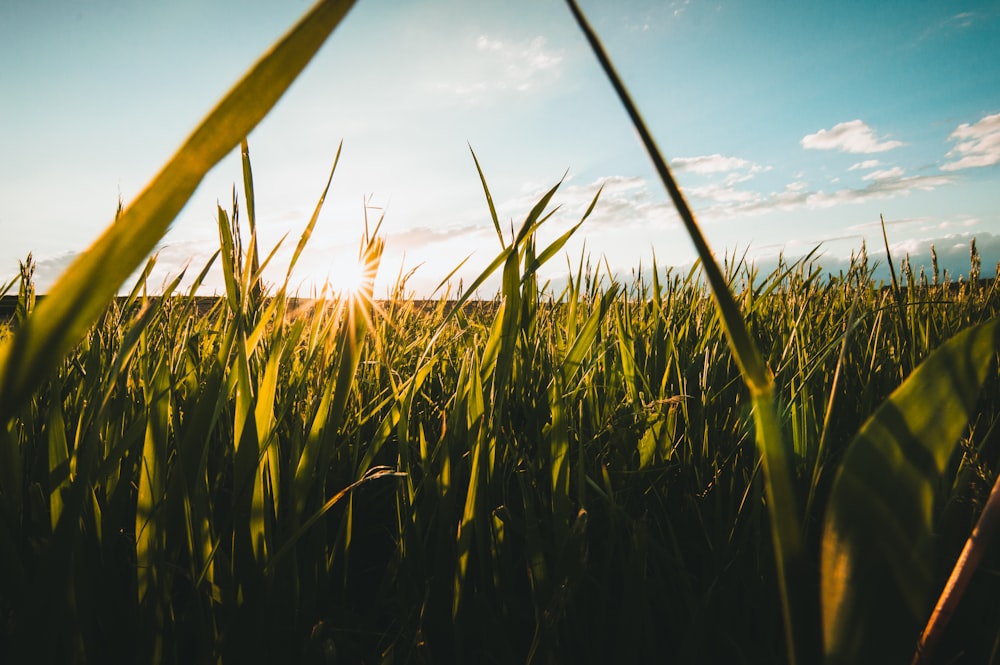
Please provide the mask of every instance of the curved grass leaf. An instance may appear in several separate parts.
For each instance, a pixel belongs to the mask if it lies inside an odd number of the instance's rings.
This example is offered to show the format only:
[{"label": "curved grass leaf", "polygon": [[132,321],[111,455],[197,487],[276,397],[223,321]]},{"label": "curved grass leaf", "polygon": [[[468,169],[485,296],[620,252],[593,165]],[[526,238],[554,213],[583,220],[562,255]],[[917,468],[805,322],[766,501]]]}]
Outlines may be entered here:
[{"label": "curved grass leaf", "polygon": [[354,0],[326,0],[318,3],[283,39],[278,42],[218,104],[132,204],[116,220],[93,245],[67,269],[9,344],[0,349],[0,422],[7,422],[34,390],[94,322],[121,285],[154,248],[197,187],[204,175],[242,140],[273,107],[352,6]]},{"label": "curved grass leaf", "polygon": [[808,634],[801,626],[809,624],[808,610],[804,602],[806,573],[803,542],[788,450],[776,413],[774,377],[753,341],[740,310],[688,203],[672,175],[669,167],[595,33],[574,0],[566,0],[568,6],[631,120],[698,253],[730,348],[753,401],[757,443],[765,472],[765,490],[769,511],[783,612],[788,660],[793,664],[806,653],[802,645]]},{"label": "curved grass leaf", "polygon": [[921,627],[929,612],[933,589],[932,510],[940,478],[972,413],[1000,345],[1000,319],[994,319],[953,337],[924,361],[872,416],[849,447],[832,488],[824,524],[821,570],[823,633],[827,659],[829,663],[904,662],[914,651]]}]

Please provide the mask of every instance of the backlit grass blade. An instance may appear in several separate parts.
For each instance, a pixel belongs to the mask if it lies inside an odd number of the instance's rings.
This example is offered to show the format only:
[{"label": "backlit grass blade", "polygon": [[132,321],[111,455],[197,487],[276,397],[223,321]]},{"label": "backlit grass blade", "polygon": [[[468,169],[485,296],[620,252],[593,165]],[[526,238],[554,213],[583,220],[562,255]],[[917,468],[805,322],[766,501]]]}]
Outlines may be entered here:
[{"label": "backlit grass blade", "polygon": [[[244,184],[245,204],[250,232],[252,237],[256,237],[256,211],[251,162],[250,160],[248,142],[245,136],[240,141],[242,167]],[[252,274],[256,275],[260,270],[259,254],[255,243],[251,259],[251,266]],[[259,289],[259,282],[254,282],[255,289]]]},{"label": "backlit grass blade", "polygon": [[773,376],[752,340],[739,308],[705,238],[688,204],[655,142],[599,41],[574,0],[567,0],[568,5],[628,114],[678,212],[702,262],[728,342],[743,379],[750,391],[753,404],[757,441],[765,473],[765,490],[770,516],[785,624],[785,632],[789,661],[794,664],[797,660],[798,644],[806,639],[805,631],[795,626],[808,621],[803,601],[797,598],[805,592],[804,554],[796,497],[793,486],[790,455],[776,413]]},{"label": "backlit grass blade", "polygon": [[54,399],[47,426],[48,442],[48,454],[50,506],[50,522],[52,530],[55,529],[61,515],[63,505],[62,490],[68,487],[71,481],[70,464],[62,403],[61,386],[55,381],[53,393]]},{"label": "backlit grass blade", "polygon": [[753,394],[770,392],[773,388],[771,373],[750,337],[738,306],[730,293],[728,285],[701,230],[684,196],[672,175],[667,163],[634,105],[599,41],[573,0],[566,0],[627,111],[660,177],[672,200],[697,251],[721,316],[725,331],[745,381]]},{"label": "backlit grass blade", "polygon": [[164,542],[163,512],[160,505],[166,488],[169,420],[169,376],[166,364],[161,361],[144,387],[148,411],[146,432],[139,476],[135,530],[136,538],[137,581],[138,600],[142,603],[147,593],[155,589],[161,571]]},{"label": "backlit grass blade", "polygon": [[258,438],[258,452],[259,458],[254,477],[253,494],[249,527],[254,553],[259,562],[264,562],[273,545],[270,529],[275,517],[275,506],[280,499],[280,484],[279,461],[271,442],[276,424],[274,405],[281,359],[284,353],[285,342],[280,340],[272,350],[264,374],[260,377],[254,412],[255,428]]},{"label": "backlit grass blade", "polygon": [[912,654],[920,628],[930,611],[933,576],[932,509],[940,478],[974,410],[982,387],[993,368],[993,358],[1000,348],[1000,319],[994,319],[956,335],[927,358],[871,417],[851,444],[832,486],[823,530],[821,572],[824,647],[829,663],[902,662]]},{"label": "backlit grass blade", "polygon": [[340,158],[343,143],[342,140],[338,146],[330,172],[325,186],[312,215],[307,225],[302,234],[291,259],[289,263],[285,279],[285,286],[287,286],[291,276],[292,271],[311,236],[316,224],[324,203]]},{"label": "backlit grass blade", "polygon": [[352,6],[354,0],[326,0],[318,3],[283,39],[278,42],[220,102],[146,188],[96,242],[66,270],[22,328],[14,335],[9,351],[0,349],[0,423],[6,423],[65,354],[78,342],[121,285],[154,248],[197,187],[204,175],[242,140],[273,107]]},{"label": "backlit grass blade", "polygon": [[561,250],[569,239],[579,228],[592,212],[603,190],[603,186],[598,190],[584,214],[578,222],[567,231],[547,246],[537,257],[530,261],[526,261],[525,271],[522,281],[526,280],[530,277],[534,275],[538,268],[545,264],[557,253]]},{"label": "backlit grass blade", "polygon": [[335,505],[352,491],[357,488],[374,480],[382,478],[404,478],[406,473],[398,472],[389,467],[379,466],[370,469],[365,476],[339,491],[322,505],[319,509],[303,522],[289,539],[271,558],[265,567],[265,571],[272,569],[285,555],[294,550],[295,546],[306,533]]},{"label": "backlit grass blade", "polygon": [[593,312],[574,340],[563,361],[560,372],[563,383],[568,388],[580,367],[586,354],[591,350],[594,341],[612,303],[618,294],[618,288],[616,284],[605,291],[601,298],[599,305]]},{"label": "backlit grass blade", "polygon": [[551,415],[551,421],[543,431],[548,445],[547,455],[549,459],[553,514],[559,516],[555,526],[561,537],[565,529],[559,529],[568,525],[569,518],[570,474],[570,440],[564,401],[564,383],[560,374],[556,374],[550,384],[548,392]]},{"label": "backlit grass blade", "polygon": [[218,210],[218,220],[222,260],[222,264],[227,301],[232,312],[240,312],[239,290],[237,284],[238,278],[237,269],[239,260],[238,251],[235,244],[236,240],[233,233],[231,220],[226,212],[221,206],[217,206]]},{"label": "backlit grass blade", "polygon": [[464,583],[474,545],[473,540],[477,514],[482,510],[479,504],[480,494],[486,490],[486,475],[483,468],[483,449],[486,444],[484,417],[485,410],[479,361],[473,348],[471,355],[471,368],[465,403],[467,411],[468,432],[471,460],[468,485],[462,517],[458,527],[457,542],[457,565],[455,571],[453,590],[452,617],[457,617],[461,604]]},{"label": "backlit grass blade", "polygon": [[504,240],[502,232],[494,204],[492,196],[490,192],[484,175],[474,151],[470,143],[469,147],[481,182],[484,190],[492,221],[499,238],[502,248],[506,249],[506,244]]}]

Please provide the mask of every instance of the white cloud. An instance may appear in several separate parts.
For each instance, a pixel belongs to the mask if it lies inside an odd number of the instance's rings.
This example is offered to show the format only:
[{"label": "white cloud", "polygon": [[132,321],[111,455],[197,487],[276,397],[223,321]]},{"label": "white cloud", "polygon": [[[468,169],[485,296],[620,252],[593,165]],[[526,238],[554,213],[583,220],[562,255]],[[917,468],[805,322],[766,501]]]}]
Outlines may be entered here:
[{"label": "white cloud", "polygon": [[[34,276],[36,291],[42,293],[47,291],[78,256],[81,252],[69,250],[52,256],[35,258],[35,271]],[[8,279],[10,278],[5,274],[3,278]]]},{"label": "white cloud", "polygon": [[[573,185],[561,188],[552,202],[561,205],[568,223],[574,223],[579,220],[600,187],[601,195],[592,214],[585,223],[588,227],[600,226],[609,227],[632,227],[676,222],[677,218],[672,204],[666,201],[654,199],[649,184],[644,178],[636,176],[610,176],[585,185]],[[528,210],[540,196],[541,191],[523,199],[521,206]]]},{"label": "white cloud", "polygon": [[958,141],[957,145],[947,153],[947,157],[958,158],[941,166],[943,171],[951,171],[969,168],[989,166],[1000,163],[1000,113],[985,116],[974,124],[963,123],[956,128],[949,137],[949,140]]},{"label": "white cloud", "polygon": [[733,189],[735,185],[749,181],[759,173],[769,171],[771,167],[761,165],[739,157],[727,156],[717,154],[675,158],[671,163],[676,172],[691,173],[706,176],[724,175],[721,183],[712,183],[698,187],[688,188],[692,195],[696,197],[732,200],[745,200],[745,194]]},{"label": "white cloud", "polygon": [[775,210],[810,209],[824,209],[844,204],[858,203],[869,200],[905,195],[916,190],[932,190],[951,183],[955,177],[946,175],[930,176],[905,176],[902,169],[896,167],[871,174],[866,185],[854,188],[846,187],[832,191],[816,190],[810,191],[805,183],[797,180],[787,184],[783,190],[766,194],[750,191],[741,191],[716,187],[708,187],[689,189],[691,196],[700,196],[707,205],[698,212],[704,218],[730,218],[741,215],[755,215]]},{"label": "white cloud", "polygon": [[911,239],[892,244],[891,248],[894,256],[901,256],[909,255],[910,263],[915,273],[919,274],[922,267],[926,272],[930,272],[932,264],[931,247],[935,248],[940,269],[948,272],[951,280],[967,279],[971,268],[971,241],[975,240],[981,263],[981,277],[991,277],[996,274],[995,270],[1000,256],[1000,236],[986,232],[975,233],[966,231],[960,233],[929,238]]},{"label": "white cloud", "polygon": [[896,195],[906,195],[915,190],[929,191],[951,183],[953,178],[946,176],[903,176],[899,174],[887,174],[883,177],[873,180],[863,188],[846,188],[828,193],[820,191],[810,194],[808,203],[810,207],[818,207],[825,208],[844,203],[852,203],[881,198],[890,198]]},{"label": "white cloud", "polygon": [[[550,210],[558,206],[559,210],[552,220],[543,225],[542,235],[551,239],[579,221],[600,188],[601,193],[593,212],[584,223],[585,233],[613,233],[618,236],[625,234],[653,229],[660,231],[681,223],[671,202],[660,197],[658,186],[653,186],[644,178],[637,176],[609,176],[586,184],[574,185],[563,183],[551,201]],[[535,204],[548,188],[542,188],[498,204],[497,209],[501,219],[523,220],[525,215]]]},{"label": "white cloud", "polygon": [[701,174],[708,174],[721,173],[739,170],[748,169],[754,172],[759,172],[763,167],[742,158],[717,154],[689,157],[682,157],[671,160],[671,164],[677,172],[691,172]]},{"label": "white cloud", "polygon": [[848,171],[864,170],[877,167],[881,164],[879,160],[873,160],[867,160],[860,162],[854,164],[848,168]]},{"label": "white cloud", "polygon": [[873,171],[862,177],[862,180],[869,181],[881,181],[894,179],[898,179],[904,174],[904,170],[899,166],[888,169],[884,169]]},{"label": "white cloud", "polygon": [[887,140],[877,137],[874,130],[860,119],[850,121],[837,124],[830,130],[822,129],[815,133],[803,137],[800,142],[804,149],[835,150],[851,153],[866,154],[884,152],[905,145],[902,141],[894,140]]}]

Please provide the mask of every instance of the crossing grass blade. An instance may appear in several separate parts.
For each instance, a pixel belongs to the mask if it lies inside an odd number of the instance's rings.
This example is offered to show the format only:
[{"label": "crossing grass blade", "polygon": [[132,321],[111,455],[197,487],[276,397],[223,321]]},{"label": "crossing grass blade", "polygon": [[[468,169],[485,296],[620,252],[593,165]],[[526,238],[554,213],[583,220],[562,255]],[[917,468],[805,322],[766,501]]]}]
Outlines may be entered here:
[{"label": "crossing grass blade", "polygon": [[155,247],[208,171],[244,139],[277,102],[353,5],[353,0],[324,0],[315,5],[291,31],[279,41],[217,105],[140,195],[122,213],[103,235],[65,271],[23,327],[0,350],[0,423],[6,423],[62,358],[80,339],[124,281]]},{"label": "crossing grass blade", "polygon": [[1000,319],[994,319],[956,335],[927,358],[868,420],[848,449],[831,490],[822,537],[821,592],[824,643],[828,664],[904,662],[913,652],[920,629],[930,611],[934,566],[932,511],[939,482],[976,405],[984,382],[994,368],[994,357],[1000,350]]},{"label": "crossing grass blade", "polygon": [[698,253],[729,345],[752,400],[757,443],[764,471],[765,491],[770,517],[783,610],[788,660],[794,665],[799,656],[805,657],[806,629],[797,626],[809,623],[805,594],[806,576],[798,503],[793,482],[791,453],[786,443],[776,411],[775,385],[772,373],[752,339],[739,307],[686,200],[661,153],[598,39],[574,0],[567,0],[567,4],[631,119]]}]

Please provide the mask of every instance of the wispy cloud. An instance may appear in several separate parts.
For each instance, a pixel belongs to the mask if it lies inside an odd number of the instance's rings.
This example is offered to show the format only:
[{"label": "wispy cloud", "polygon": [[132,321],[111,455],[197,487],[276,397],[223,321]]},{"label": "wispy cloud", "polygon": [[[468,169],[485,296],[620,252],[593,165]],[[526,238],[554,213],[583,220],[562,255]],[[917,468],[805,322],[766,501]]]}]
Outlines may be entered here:
[{"label": "wispy cloud", "polygon": [[648,7],[644,7],[641,13],[634,14],[626,12],[623,15],[623,21],[626,29],[632,32],[648,32],[662,29],[671,23],[681,19],[691,4],[691,0],[673,0],[670,2],[650,3]]},{"label": "wispy cloud", "polygon": [[949,140],[958,142],[953,149],[948,152],[947,156],[956,159],[943,165],[941,170],[952,171],[968,168],[989,166],[1000,163],[1000,113],[985,116],[974,124],[963,123],[956,128],[949,137]]},{"label": "wispy cloud", "polygon": [[866,185],[859,187],[846,187],[832,191],[818,189],[810,190],[805,182],[797,181],[787,184],[783,190],[771,192],[766,194],[749,190],[720,189],[711,187],[688,189],[693,198],[700,198],[702,204],[701,217],[708,219],[761,214],[772,211],[784,211],[802,208],[809,209],[825,209],[840,205],[905,195],[918,190],[928,191],[950,184],[955,177],[946,175],[924,176],[906,176],[901,168],[894,168],[865,175]]},{"label": "wispy cloud", "polygon": [[860,162],[854,164],[848,168],[848,171],[863,170],[874,168],[881,165],[880,161],[872,159],[873,160],[867,160]]},{"label": "wispy cloud", "polygon": [[836,150],[850,153],[865,154],[885,152],[905,145],[902,141],[894,140],[888,140],[884,137],[878,137],[873,129],[860,119],[856,119],[848,122],[839,123],[830,129],[822,129],[815,133],[803,137],[800,142],[803,148],[821,150]]},{"label": "wispy cloud", "polygon": [[691,172],[701,174],[710,174],[728,172],[738,170],[749,170],[753,172],[758,172],[764,168],[745,159],[731,156],[725,156],[717,154],[689,157],[681,157],[670,161],[676,172]]},{"label": "wispy cloud", "polygon": [[[707,221],[798,209],[825,209],[839,205],[907,195],[913,191],[937,189],[954,181],[952,175],[907,176],[901,167],[871,173],[864,186],[846,187],[832,191],[810,188],[807,182],[797,180],[789,183],[780,191],[764,192],[719,182],[684,188],[699,216]],[[570,186],[560,190],[554,201],[562,206],[567,222],[578,220],[600,186],[604,186],[599,202],[587,224],[589,228],[602,227],[630,228],[677,223],[676,213],[670,204],[654,197],[647,181],[640,177],[613,176],[585,185]],[[540,190],[504,203],[502,208],[528,211],[541,194]]]},{"label": "wispy cloud", "polygon": [[[676,223],[678,219],[671,203],[653,197],[649,184],[644,178],[636,176],[609,176],[587,184],[575,185],[563,185],[553,199],[553,204],[561,207],[559,218],[563,227],[578,222],[600,188],[601,193],[597,205],[586,223],[588,228],[633,228]],[[502,204],[499,208],[521,211],[522,218],[538,200],[545,190],[537,190]],[[553,226],[552,231],[560,230]]]},{"label": "wispy cloud", "polygon": [[550,48],[544,36],[537,36],[529,40],[509,41],[481,34],[473,42],[474,52],[468,56],[477,60],[476,79],[467,81],[453,81],[439,84],[438,88],[472,101],[481,101],[486,94],[497,91],[529,92],[559,77],[564,59],[563,51]]},{"label": "wispy cloud", "polygon": [[929,191],[949,184],[954,180],[948,176],[903,176],[900,168],[898,173],[884,173],[882,177],[871,180],[867,186],[859,188],[845,188],[829,193],[821,191],[810,193],[807,200],[808,206],[821,208],[830,207],[843,203],[854,203],[874,199],[891,197],[897,195],[906,195],[916,190]]},{"label": "wispy cloud", "polygon": [[902,168],[897,166],[887,169],[875,170],[861,177],[863,181],[874,181],[901,180],[905,172]]},{"label": "wispy cloud", "polygon": [[698,186],[690,186],[686,189],[692,197],[697,198],[731,202],[747,202],[753,194],[736,188],[738,184],[744,183],[754,178],[757,174],[771,170],[771,166],[765,166],[740,157],[717,154],[675,158],[671,163],[678,173],[691,173],[710,178],[722,176],[722,182],[713,182]]},{"label": "wispy cloud", "polygon": [[976,16],[975,12],[960,12],[950,18],[949,22],[954,25],[960,28],[967,28],[972,26]]},{"label": "wispy cloud", "polygon": [[955,14],[937,22],[926,29],[917,40],[918,43],[930,38],[940,35],[948,35],[971,27],[983,19],[982,15],[976,12],[968,11]]},{"label": "wispy cloud", "polygon": [[468,225],[443,229],[438,229],[421,226],[409,228],[387,234],[387,244],[408,250],[422,249],[434,245],[453,242],[459,239],[483,238],[489,234],[494,234],[492,226],[488,226],[488,221],[487,224]]},{"label": "wispy cloud", "polygon": [[540,73],[557,71],[563,60],[562,51],[549,50],[546,46],[546,39],[540,35],[527,42],[509,43],[482,35],[477,38],[476,47],[478,51],[497,55],[503,63],[507,79],[498,83],[502,85],[511,85],[519,90],[529,90]]},{"label": "wispy cloud", "polygon": [[58,278],[78,256],[81,253],[77,251],[66,251],[53,256],[43,257],[35,259],[35,271],[34,275],[36,290],[39,292],[45,292],[53,285]]},{"label": "wispy cloud", "polygon": [[756,192],[719,184],[711,184],[698,187],[687,188],[688,195],[695,200],[703,200],[712,201],[714,205],[731,206],[729,205],[755,204],[762,199],[762,195]]}]

